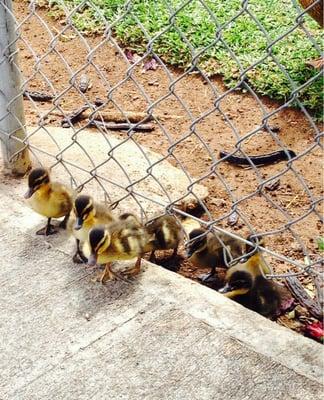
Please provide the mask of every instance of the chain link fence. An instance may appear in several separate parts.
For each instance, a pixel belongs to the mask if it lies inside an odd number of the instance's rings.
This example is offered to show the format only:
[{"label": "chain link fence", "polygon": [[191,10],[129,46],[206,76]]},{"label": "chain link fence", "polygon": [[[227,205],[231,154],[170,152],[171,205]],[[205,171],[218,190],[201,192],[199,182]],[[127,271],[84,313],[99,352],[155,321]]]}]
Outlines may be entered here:
[{"label": "chain link fence", "polygon": [[[291,22],[280,27],[280,19],[260,9],[255,1],[214,2],[189,0],[165,1],[112,1],[96,0],[16,1],[3,0],[0,5],[1,37],[0,135],[6,167],[21,173],[27,171],[30,156],[35,164],[43,164],[63,180],[68,179],[73,187],[137,212],[146,220],[156,212],[171,212],[181,217],[190,215],[209,231],[223,232],[244,241],[248,234],[265,237],[268,245],[264,249],[275,277],[321,273],[321,259],[317,239],[321,234],[322,210],[321,131],[316,108],[320,102],[322,71],[306,64],[321,52],[321,29],[308,15],[321,1],[310,2],[303,8],[297,1],[263,2],[280,8],[278,14],[290,13]],[[308,60],[298,53],[300,43],[308,56]],[[163,169],[166,164],[172,169],[167,180]],[[295,51],[291,65],[284,59]],[[278,20],[279,27],[274,31],[271,24]],[[140,160],[136,166],[131,163],[133,159]],[[196,214],[198,204],[203,212]]]}]

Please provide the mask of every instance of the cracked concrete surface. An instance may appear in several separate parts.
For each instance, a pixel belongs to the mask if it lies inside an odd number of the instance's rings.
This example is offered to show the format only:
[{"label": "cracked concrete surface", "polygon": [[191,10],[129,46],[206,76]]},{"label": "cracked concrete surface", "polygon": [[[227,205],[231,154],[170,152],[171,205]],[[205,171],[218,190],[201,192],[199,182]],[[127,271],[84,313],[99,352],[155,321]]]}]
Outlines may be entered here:
[{"label": "cracked concrete surface", "polygon": [[238,305],[209,289],[148,263],[139,277],[131,284],[124,282],[112,282],[104,286],[92,283],[90,279],[95,271],[71,262],[73,243],[64,234],[45,239],[35,236],[34,231],[45,221],[26,207],[21,198],[25,188],[24,183],[17,180],[5,180],[0,185],[0,253],[0,338],[0,399],[29,400],[136,399],[238,399],[321,399],[323,390],[322,346],[290,331]]}]

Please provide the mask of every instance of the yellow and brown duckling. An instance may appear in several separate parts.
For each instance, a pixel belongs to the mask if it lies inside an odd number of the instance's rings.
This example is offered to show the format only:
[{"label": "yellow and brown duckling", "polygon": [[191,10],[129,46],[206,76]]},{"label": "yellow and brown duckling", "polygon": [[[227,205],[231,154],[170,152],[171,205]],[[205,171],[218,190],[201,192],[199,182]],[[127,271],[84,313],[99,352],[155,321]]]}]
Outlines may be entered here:
[{"label": "yellow and brown duckling", "polygon": [[72,191],[62,184],[57,182],[52,182],[48,171],[43,168],[35,168],[30,173],[28,177],[28,189],[24,196],[28,201],[31,208],[39,214],[48,218],[47,225],[35,233],[38,235],[50,235],[57,232],[57,228],[51,224],[51,219],[64,217],[63,221],[58,225],[65,230],[72,207]]},{"label": "yellow and brown duckling", "polygon": [[86,262],[88,261],[82,252],[80,245],[86,242],[90,229],[97,225],[105,225],[114,221],[114,218],[108,207],[94,202],[92,197],[87,195],[78,195],[75,199],[73,205],[73,210],[75,217],[69,222],[69,228],[76,240],[76,251],[73,257],[74,263]]},{"label": "yellow and brown duckling", "polygon": [[148,237],[146,231],[138,221],[136,217],[131,214],[124,214],[116,221],[104,226],[96,226],[89,231],[88,239],[83,248],[83,253],[88,259],[88,265],[93,266],[97,264],[105,264],[105,269],[103,273],[100,277],[100,282],[104,284],[108,280],[115,278],[124,279],[111,269],[111,262],[121,260],[128,260],[138,257],[133,269],[127,271],[127,276],[136,275],[140,272],[141,258],[144,252]]},{"label": "yellow and brown duckling", "polygon": [[201,228],[195,229],[189,233],[189,240],[186,246],[186,254],[190,262],[199,267],[210,267],[211,269],[210,273],[201,277],[201,280],[205,283],[210,283],[217,281],[216,272],[216,268],[227,268],[226,262],[241,256],[244,254],[245,247],[241,241],[223,233],[219,233],[216,235]]},{"label": "yellow and brown duckling", "polygon": [[225,278],[226,284],[219,292],[222,293],[227,297],[260,314],[267,317],[272,317],[276,314],[281,302],[280,292],[275,283],[264,277],[263,274],[270,272],[264,261],[259,251],[253,255],[244,263],[237,264],[228,270]]},{"label": "yellow and brown duckling", "polygon": [[149,260],[153,262],[156,260],[155,255],[155,251],[160,250],[168,250],[173,249],[173,254],[172,252],[171,258],[175,258],[177,255],[178,248],[183,236],[182,226],[181,225],[174,216],[168,215],[163,215],[152,220],[145,224],[145,227],[149,237],[147,245],[145,247],[145,252],[151,252]]}]

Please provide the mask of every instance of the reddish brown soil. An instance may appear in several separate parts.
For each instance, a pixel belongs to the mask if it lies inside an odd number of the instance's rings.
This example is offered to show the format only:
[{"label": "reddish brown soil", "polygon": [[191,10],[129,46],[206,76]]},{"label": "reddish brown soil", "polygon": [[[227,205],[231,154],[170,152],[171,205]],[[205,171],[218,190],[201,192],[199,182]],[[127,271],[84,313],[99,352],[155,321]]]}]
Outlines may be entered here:
[{"label": "reddish brown soil", "polygon": [[[29,77],[27,87],[30,91],[52,92],[45,79],[50,81],[53,90],[61,95],[56,108],[50,102],[36,103],[25,100],[27,125],[38,125],[41,116],[53,110],[47,117],[45,124],[59,126],[63,117],[88,101],[92,102],[98,97],[106,100],[108,90],[113,100],[106,109],[115,109],[113,102],[126,111],[146,111],[149,105],[143,91],[151,102],[156,102],[154,113],[158,115],[163,130],[157,125],[153,133],[136,133],[133,137],[136,141],[166,156],[173,165],[180,163],[194,177],[208,187],[210,194],[206,203],[212,219],[219,219],[219,225],[245,236],[249,231],[247,223],[251,224],[257,232],[275,232],[267,237],[267,246],[276,252],[303,262],[304,256],[302,249],[285,226],[287,222],[305,215],[311,207],[312,202],[300,180],[291,170],[286,172],[286,162],[259,168],[259,179],[253,169],[235,167],[224,162],[219,165],[217,175],[211,171],[213,156],[217,159],[220,150],[230,151],[238,140],[229,124],[236,126],[240,139],[262,124],[263,115],[260,106],[251,94],[238,92],[228,94],[220,102],[221,109],[227,116],[230,123],[216,110],[195,124],[195,133],[187,137],[193,120],[213,108],[214,94],[199,74],[186,75],[180,79],[182,72],[169,68],[169,76],[162,67],[143,73],[142,67],[133,68],[130,78],[126,79],[126,71],[130,66],[109,40],[101,43],[102,37],[82,37],[70,28],[59,39],[52,41],[47,29],[55,35],[64,28],[64,24],[49,18],[45,10],[39,9],[35,15],[27,19],[28,11],[26,2],[18,0],[15,4],[18,21],[24,21],[21,27],[22,39],[18,41],[23,75]],[[278,139],[297,153],[304,153],[306,149],[311,149],[293,164],[293,168],[303,178],[314,198],[318,199],[323,195],[321,151],[318,145],[312,149],[315,133],[313,127],[302,112],[291,108],[285,108],[272,116],[268,123],[279,128]],[[322,228],[315,213],[311,213],[293,225],[293,229],[300,237],[308,251],[318,257],[316,239],[321,233]],[[280,149],[268,131],[261,131],[243,142],[242,147],[248,154],[262,154]],[[230,188],[235,199],[242,199],[238,208],[245,220],[240,219],[234,227],[228,227],[227,216],[232,206],[232,199],[220,178],[224,179]],[[70,79],[73,73],[88,74],[92,83],[91,89],[83,95],[71,85]],[[279,189],[262,195],[256,193],[260,180],[274,177],[281,172]],[[184,260],[180,266],[179,272],[187,277],[195,279],[203,272]],[[283,273],[295,267],[272,258],[271,263],[276,273]],[[259,98],[267,113],[278,109],[280,104],[265,98]],[[227,90],[223,85],[221,79],[216,77],[211,80],[220,94]],[[306,277],[301,280],[313,292],[312,280]],[[182,138],[173,148],[173,154],[168,153],[169,146]],[[276,206],[284,208],[287,218]],[[40,63],[36,63],[35,55],[39,57]],[[320,211],[322,207],[320,202],[316,209]],[[85,120],[78,127],[87,125]],[[119,136],[124,137],[126,133],[120,132]],[[45,27],[39,17],[47,23]],[[170,91],[171,78],[174,83]]]}]

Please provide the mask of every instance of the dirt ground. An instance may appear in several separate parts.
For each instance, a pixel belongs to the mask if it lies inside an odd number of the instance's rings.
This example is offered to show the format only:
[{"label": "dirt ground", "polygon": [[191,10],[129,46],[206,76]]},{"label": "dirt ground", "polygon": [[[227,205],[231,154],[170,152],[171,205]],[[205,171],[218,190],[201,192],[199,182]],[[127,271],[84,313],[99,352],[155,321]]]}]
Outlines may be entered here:
[{"label": "dirt ground", "polygon": [[[49,31],[54,35],[65,28],[64,21],[49,18],[45,10],[39,8],[34,16],[27,18],[28,10],[26,2],[18,0],[15,4],[17,18],[21,25],[22,38],[17,42],[20,52],[21,66],[28,90],[61,94],[53,107],[52,102],[34,102],[24,99],[27,125],[47,124],[51,126],[60,126],[63,116],[75,110],[86,102],[94,102],[95,98],[107,99],[107,91],[111,100],[104,110],[117,110],[116,105],[125,111],[145,112],[150,104],[154,103],[154,114],[159,116],[152,133],[139,132],[132,136],[134,140],[166,156],[173,165],[181,166],[198,181],[208,187],[210,193],[206,203],[210,215],[203,215],[204,220],[217,219],[220,226],[244,236],[249,232],[249,223],[259,233],[269,232],[266,245],[272,250],[300,262],[304,262],[303,244],[313,258],[318,258],[317,239],[323,232],[318,216],[312,211],[312,203],[323,195],[321,150],[319,146],[313,147],[315,134],[312,124],[302,112],[291,108],[284,108],[275,112],[269,120],[269,125],[276,128],[277,135],[276,139],[301,156],[293,164],[293,168],[288,169],[285,162],[258,168],[257,174],[253,169],[237,167],[222,161],[214,170],[213,165],[221,150],[231,151],[239,138],[243,137],[261,125],[264,114],[279,109],[280,104],[265,98],[259,98],[260,104],[251,93],[232,92],[223,97],[219,104],[222,112],[213,108],[214,95],[210,87],[199,74],[182,75],[182,71],[159,66],[156,70],[143,71],[141,66],[133,68],[130,75],[125,74],[130,65],[120,51],[115,48],[109,40],[103,42],[100,37],[83,37],[69,27],[58,39],[52,40]],[[242,149],[249,154],[263,154],[281,149],[273,138],[265,129],[242,142]],[[84,95],[74,87],[70,77],[76,73],[78,78],[84,73],[90,78],[91,87]],[[195,280],[203,271],[183,260],[180,264],[179,273]],[[298,271],[290,264],[272,257],[270,262],[276,274],[282,274],[289,270]],[[279,174],[280,185],[273,191],[257,191],[261,180],[276,179]],[[238,202],[239,221],[231,227],[228,218],[234,200]],[[213,77],[211,81],[220,95],[227,91],[220,77]],[[311,277],[300,277],[309,294],[314,295],[314,289]],[[195,132],[189,135],[191,124],[195,120]],[[208,110],[215,110],[206,117],[199,119]],[[87,125],[86,120],[78,123],[78,128]],[[318,203],[315,209],[321,213],[322,204]],[[118,130],[117,135],[125,138],[125,133]],[[297,330],[302,327],[298,324],[291,327]],[[236,128],[238,137],[233,132],[232,127]],[[289,326],[289,321],[280,321]],[[293,235],[300,237],[299,242]]]}]

